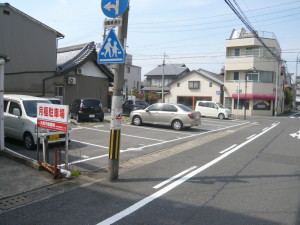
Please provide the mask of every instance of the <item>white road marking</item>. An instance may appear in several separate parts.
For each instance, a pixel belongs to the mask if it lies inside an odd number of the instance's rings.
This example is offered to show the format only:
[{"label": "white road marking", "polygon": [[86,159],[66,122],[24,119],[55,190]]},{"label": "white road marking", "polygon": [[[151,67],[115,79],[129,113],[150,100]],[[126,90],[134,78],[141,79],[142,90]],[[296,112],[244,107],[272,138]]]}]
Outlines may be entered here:
[{"label": "white road marking", "polygon": [[[225,129],[234,127],[242,125],[249,123],[250,122],[244,122],[246,123],[234,125],[229,127],[217,129],[205,132],[198,134],[188,136],[184,137],[182,137],[170,140],[161,142],[148,145],[141,146],[139,149],[143,150],[145,148],[152,147],[158,145],[159,145],[176,141],[192,137],[203,135],[209,133],[211,133],[217,131],[223,130]],[[84,142],[78,141],[72,139],[72,141],[73,141],[81,143],[88,145],[93,145],[91,146],[99,147],[103,148],[108,149],[108,147],[104,146],[97,145]],[[83,160],[85,161],[92,160],[99,158],[103,158],[101,157],[107,156],[107,154],[105,155],[94,157],[92,157],[88,159]],[[129,150],[122,150],[119,152],[127,152],[131,150]],[[74,161],[73,164],[81,162],[82,161]]]},{"label": "white road marking", "polygon": [[197,166],[194,166],[190,168],[181,172],[178,174],[170,178],[165,181],[164,181],[157,185],[152,188],[157,189],[176,179],[191,171],[191,170],[195,170],[193,169],[197,168]]},{"label": "white road marking", "polygon": [[207,123],[203,123],[200,125],[206,125],[213,126],[224,127],[228,127],[224,125],[211,124]]},{"label": "white road marking", "polygon": [[220,154],[224,154],[223,153],[230,150],[236,146],[238,145],[236,144],[233,145],[228,148],[224,150],[219,152]]},{"label": "white road marking", "polygon": [[231,150],[216,158],[203,166],[198,168],[170,184],[162,189],[143,199],[129,207],[118,213],[97,224],[98,225],[106,225],[114,223],[127,216],[143,207],[147,204],[167,193],[178,186],[185,182],[191,178],[219,162],[228,156],[237,151],[247,144],[266,133],[267,132],[278,125],[280,123],[278,122],[277,124],[273,125],[267,130],[263,131],[259,134],[252,138],[237,146]]},{"label": "white road marking", "polygon": [[72,142],[76,142],[88,145],[95,146],[96,147],[108,149],[108,147],[106,146],[98,145],[90,143],[80,141],[72,139]]},{"label": "white road marking", "polygon": [[263,129],[263,131],[269,128],[270,127],[267,127]]},{"label": "white road marking", "polygon": [[245,139],[250,139],[255,136],[257,135],[255,134],[254,134],[249,137]]},{"label": "white road marking", "polygon": [[[121,136],[125,136],[137,138],[143,139],[156,141],[160,141],[161,142],[165,140],[163,140],[157,139],[144,137],[132,135],[124,134],[121,133]],[[93,130],[96,131],[109,133],[111,131],[97,129],[91,128],[89,128],[83,127],[83,129]]]},{"label": "white road marking", "polygon": [[[188,135],[189,133],[184,132],[174,131],[170,129],[165,130],[161,129],[153,128],[149,127],[139,126],[128,125],[125,124],[121,126],[127,126],[134,127],[138,129],[155,130],[153,131],[165,132],[170,133],[183,134]],[[195,126],[194,128],[196,128]]]}]

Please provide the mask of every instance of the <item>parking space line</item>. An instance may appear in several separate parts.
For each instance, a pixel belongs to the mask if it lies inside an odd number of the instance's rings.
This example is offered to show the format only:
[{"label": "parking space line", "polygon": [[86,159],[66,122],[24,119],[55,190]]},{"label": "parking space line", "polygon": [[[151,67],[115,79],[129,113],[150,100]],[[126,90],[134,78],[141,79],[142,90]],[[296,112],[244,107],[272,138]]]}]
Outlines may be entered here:
[{"label": "parking space line", "polygon": [[222,125],[213,124],[205,123],[200,124],[202,125],[206,125],[213,126],[222,127],[226,127],[228,126]]},{"label": "parking space line", "polygon": [[153,131],[165,132],[170,133],[183,134],[188,135],[188,133],[176,131],[170,130],[163,130],[155,128],[151,128],[147,127],[139,126],[128,125],[122,124],[122,126],[126,126],[133,127],[140,129],[155,130]]},{"label": "parking space line", "polygon": [[[244,125],[249,123],[250,122],[245,122],[245,123],[233,125],[225,128],[221,128],[213,130],[212,130],[198,134],[196,134],[188,136],[178,138],[170,140],[157,143],[153,143],[155,144],[141,146],[138,150],[140,151],[146,148],[151,147],[158,145],[159,145],[176,141],[181,140],[188,138],[199,136],[206,134],[211,133],[218,131],[225,130],[228,128],[232,128],[238,126]],[[108,147],[92,144],[84,142],[73,140],[76,142],[83,143],[85,144],[108,149]],[[84,161],[87,161],[95,159],[100,158],[107,156],[107,154],[99,156],[95,157],[92,157],[88,159],[84,159]],[[121,150],[121,152],[136,151],[137,149],[132,150],[126,149],[128,150]],[[75,161],[71,163],[73,164],[78,163],[82,161],[83,160],[78,160],[80,161]]]},{"label": "parking space line", "polygon": [[108,147],[94,144],[80,141],[72,139],[73,142],[76,142],[88,145],[95,146],[96,147],[108,149]]},{"label": "parking space line", "polygon": [[246,123],[238,124],[234,125],[223,128],[216,129],[205,132],[198,134],[196,134],[188,136],[178,138],[162,142],[158,143],[150,144],[152,145],[147,145],[140,147],[143,148],[152,147],[158,145],[172,142],[185,139],[188,138],[199,136],[206,134],[211,133],[218,131],[224,130],[238,126],[243,126],[241,125],[249,124],[249,122],[244,122]]},{"label": "parking space line", "polygon": [[[151,138],[144,137],[132,135],[124,134],[121,133],[122,136],[126,136],[131,137],[143,139],[156,141],[160,141],[161,142],[166,140],[163,140]],[[90,128],[83,127],[83,129],[93,130],[96,131],[109,133],[111,131],[102,130],[98,129]]]}]

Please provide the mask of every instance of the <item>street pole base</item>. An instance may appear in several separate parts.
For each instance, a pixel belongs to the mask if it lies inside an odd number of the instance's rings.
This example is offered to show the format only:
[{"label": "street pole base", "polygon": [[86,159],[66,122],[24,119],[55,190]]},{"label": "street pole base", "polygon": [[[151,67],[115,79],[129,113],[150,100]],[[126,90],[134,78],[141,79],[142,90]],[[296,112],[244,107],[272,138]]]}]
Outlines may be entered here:
[{"label": "street pole base", "polygon": [[108,181],[115,182],[118,180],[119,164],[119,159],[108,159]]}]

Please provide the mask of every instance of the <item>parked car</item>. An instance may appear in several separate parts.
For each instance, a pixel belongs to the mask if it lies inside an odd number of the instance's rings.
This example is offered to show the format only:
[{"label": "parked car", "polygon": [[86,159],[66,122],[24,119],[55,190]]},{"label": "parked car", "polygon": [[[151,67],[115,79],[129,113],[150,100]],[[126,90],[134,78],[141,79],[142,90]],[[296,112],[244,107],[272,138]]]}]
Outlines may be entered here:
[{"label": "parked car", "polygon": [[129,115],[132,111],[140,109],[144,109],[149,106],[149,103],[145,101],[141,100],[128,100],[124,102],[122,106],[123,114],[124,115]]},{"label": "parked car", "polygon": [[101,122],[103,122],[104,118],[104,113],[102,109],[102,105],[99,99],[89,98],[83,98],[81,99],[76,99],[70,106],[70,112],[71,118],[75,119],[78,122],[85,120],[97,119]]},{"label": "parked car", "polygon": [[197,101],[196,103],[195,110],[200,112],[202,116],[213,117],[220,118],[218,119],[223,119],[231,117],[231,110],[226,108],[220,103],[219,103],[212,101]]},{"label": "parked car", "polygon": [[180,104],[160,103],[155,104],[151,105],[145,109],[137,110],[130,112],[130,118],[133,124],[138,126],[144,123],[156,124],[167,125],[171,126],[174,130],[180,130],[184,128],[189,128],[195,126],[201,125],[201,114],[184,105]]},{"label": "parked car", "polygon": [[61,105],[62,103],[60,99],[59,98],[47,97],[46,99],[50,101],[52,104],[56,104]]},{"label": "parked car", "polygon": [[[47,103],[52,104],[49,100],[42,98],[31,96],[24,95],[20,95],[6,94],[4,97],[4,130],[5,136],[21,140],[24,142],[26,148],[31,150],[34,149],[37,142],[37,103]],[[48,143],[61,142],[65,142],[65,133],[47,129],[39,128],[39,137],[47,135],[48,137]],[[69,126],[69,138],[71,131],[71,126]]]}]

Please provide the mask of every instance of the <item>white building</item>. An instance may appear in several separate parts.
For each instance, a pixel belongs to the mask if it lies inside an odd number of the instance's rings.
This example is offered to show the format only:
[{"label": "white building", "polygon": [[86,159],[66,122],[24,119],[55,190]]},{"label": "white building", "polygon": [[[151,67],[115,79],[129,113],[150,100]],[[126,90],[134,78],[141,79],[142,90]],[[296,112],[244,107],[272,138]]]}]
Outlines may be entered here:
[{"label": "white building", "polygon": [[180,77],[169,84],[170,89],[169,93],[165,95],[165,102],[170,103],[179,103],[188,106],[193,109],[195,108],[196,101],[201,100],[207,100],[214,101],[222,103],[223,99],[223,84],[224,76],[217,74],[201,69],[195,71],[195,70],[188,73]]},{"label": "white building", "polygon": [[[281,64],[272,55],[253,34],[248,32],[244,29],[240,30],[233,30],[233,31],[230,37],[226,42],[225,78],[224,85],[224,98],[226,107],[232,109],[233,114],[240,115],[250,115],[255,116],[259,115],[264,116],[270,116],[274,114],[276,106],[276,95],[277,97],[277,113],[279,114],[283,112],[284,108],[284,77],[281,72]],[[281,48],[274,34],[267,32],[256,32],[269,49],[273,51],[276,55],[280,56]]]}]

